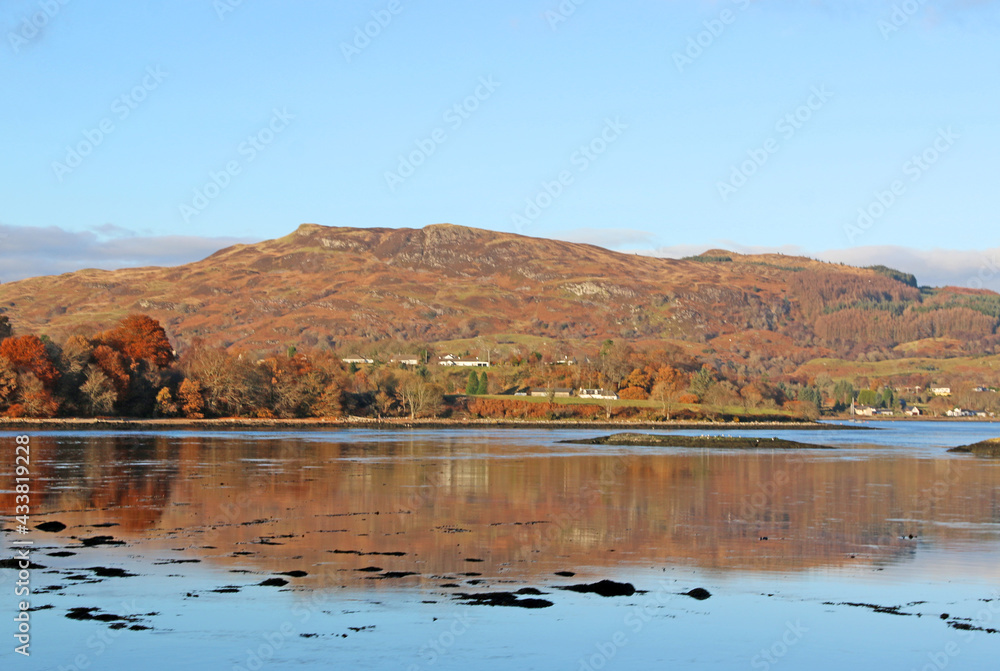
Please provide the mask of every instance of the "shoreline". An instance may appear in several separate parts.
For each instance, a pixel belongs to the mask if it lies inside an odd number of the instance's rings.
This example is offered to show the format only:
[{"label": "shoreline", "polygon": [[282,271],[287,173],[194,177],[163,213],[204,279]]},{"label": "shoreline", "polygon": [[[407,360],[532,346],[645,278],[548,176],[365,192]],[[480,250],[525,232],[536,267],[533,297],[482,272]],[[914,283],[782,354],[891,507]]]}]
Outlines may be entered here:
[{"label": "shoreline", "polygon": [[314,429],[323,430],[368,428],[384,430],[425,429],[487,429],[491,428],[534,429],[613,429],[684,430],[696,429],[719,430],[743,429],[750,430],[795,429],[800,430],[869,430],[873,428],[858,424],[846,425],[804,421],[764,421],[716,422],[689,420],[678,420],[667,422],[625,421],[531,420],[505,419],[428,419],[347,417],[326,419],[309,418],[301,419],[212,418],[195,420],[179,418],[162,419],[94,418],[0,419],[0,430],[15,429],[56,430],[122,430],[145,431],[180,430],[305,430]]}]

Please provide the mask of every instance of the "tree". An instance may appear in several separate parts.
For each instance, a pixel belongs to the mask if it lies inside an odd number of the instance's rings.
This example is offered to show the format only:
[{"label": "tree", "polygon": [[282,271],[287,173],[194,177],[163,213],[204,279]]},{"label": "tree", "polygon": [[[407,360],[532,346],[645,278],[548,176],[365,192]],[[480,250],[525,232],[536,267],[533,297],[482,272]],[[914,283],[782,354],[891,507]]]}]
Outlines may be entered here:
[{"label": "tree", "polygon": [[18,387],[18,377],[16,371],[9,361],[5,358],[0,357],[0,410],[6,410],[15,400]]},{"label": "tree", "polygon": [[48,418],[53,417],[58,413],[59,405],[41,380],[31,373],[27,372],[19,376],[19,389],[20,403],[13,406],[7,412],[12,416],[21,416],[39,418]]},{"label": "tree", "polygon": [[199,419],[204,417],[203,411],[205,406],[204,400],[200,383],[190,378],[186,378],[182,382],[179,388],[179,399],[181,406],[181,410],[186,418]]},{"label": "tree", "polygon": [[323,417],[331,417],[340,416],[343,412],[344,389],[335,381],[330,380],[323,389],[316,403],[313,407],[313,412],[314,416]]},{"label": "tree", "polygon": [[404,410],[409,412],[411,419],[421,416],[436,415],[440,410],[443,403],[443,391],[439,385],[425,381],[422,377],[413,373],[409,373],[403,376],[400,380],[396,390],[396,394]]},{"label": "tree", "polygon": [[186,367],[187,376],[198,380],[204,400],[205,411],[215,416],[239,416],[249,414],[266,406],[270,377],[267,370],[253,362],[250,357],[242,354],[233,357],[220,348],[205,348],[196,351]]},{"label": "tree", "polygon": [[466,395],[474,395],[478,393],[479,387],[479,379],[477,375],[474,371],[471,371],[468,377],[466,387]]},{"label": "tree", "polygon": [[691,378],[690,387],[691,392],[698,396],[700,400],[704,400],[713,386],[717,383],[714,371],[710,367],[704,366]]},{"label": "tree", "polygon": [[118,398],[118,394],[113,383],[104,373],[101,369],[92,365],[87,367],[85,374],[85,380],[80,389],[84,411],[92,416],[107,415],[111,413]]},{"label": "tree", "polygon": [[156,397],[156,407],[155,411],[158,416],[165,417],[171,417],[177,414],[178,410],[178,406],[174,401],[170,389],[166,387],[161,388]]},{"label": "tree", "polygon": [[10,324],[8,317],[0,315],[0,341],[7,339],[13,335],[13,330]]},{"label": "tree", "polygon": [[620,388],[622,381],[632,368],[630,361],[633,353],[631,346],[626,343],[617,343],[611,340],[606,340],[603,344],[599,354],[598,369],[605,385],[614,390]]},{"label": "tree", "polygon": [[134,314],[125,318],[113,329],[99,336],[98,340],[109,345],[120,352],[126,357],[135,360],[149,360],[158,368],[166,368],[174,359],[173,349],[164,330],[158,321],[146,315]]},{"label": "tree", "polygon": [[40,381],[49,390],[58,377],[59,373],[52,361],[45,345],[37,336],[29,335],[16,337],[9,337],[0,344],[0,357],[7,359],[11,367],[19,374],[30,373]]},{"label": "tree", "polygon": [[486,395],[489,393],[489,389],[487,373],[483,371],[480,376],[476,393],[480,395]]},{"label": "tree", "polygon": [[181,412],[190,419],[200,419],[204,417],[205,401],[201,391],[201,383],[190,378],[185,378],[177,392],[181,406]]},{"label": "tree", "polygon": [[688,379],[686,375],[671,366],[665,365],[658,370],[656,378],[657,380],[651,391],[651,397],[661,403],[662,410],[669,422],[673,407],[688,385]]},{"label": "tree", "polygon": [[870,389],[863,389],[858,393],[857,402],[862,405],[874,406],[878,405],[880,399],[878,394],[874,391]]}]

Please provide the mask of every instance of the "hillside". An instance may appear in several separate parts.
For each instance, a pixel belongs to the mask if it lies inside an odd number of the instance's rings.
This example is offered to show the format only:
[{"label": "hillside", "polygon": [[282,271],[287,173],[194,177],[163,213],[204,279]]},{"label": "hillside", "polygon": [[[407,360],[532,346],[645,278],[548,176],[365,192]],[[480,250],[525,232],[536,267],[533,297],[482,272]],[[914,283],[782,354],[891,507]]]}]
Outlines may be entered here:
[{"label": "hillside", "polygon": [[162,323],[178,351],[195,341],[252,351],[271,351],[291,346],[341,348],[352,343],[377,341],[440,342],[502,334],[596,343],[606,338],[691,343],[720,357],[786,356],[803,362],[821,356],[855,357],[873,349],[891,356],[959,356],[995,351],[1000,310],[1000,295],[986,291],[917,288],[911,276],[885,269],[863,269],[780,255],[743,255],[717,250],[684,261],[618,253],[592,246],[440,224],[418,229],[359,229],[304,224],[291,234],[275,240],[226,248],[198,262],[170,268],[149,267],[114,271],[85,270],[58,276],[33,278],[0,286],[0,314],[6,315],[18,333],[44,333],[56,339],[106,328],[130,312],[146,313]]}]

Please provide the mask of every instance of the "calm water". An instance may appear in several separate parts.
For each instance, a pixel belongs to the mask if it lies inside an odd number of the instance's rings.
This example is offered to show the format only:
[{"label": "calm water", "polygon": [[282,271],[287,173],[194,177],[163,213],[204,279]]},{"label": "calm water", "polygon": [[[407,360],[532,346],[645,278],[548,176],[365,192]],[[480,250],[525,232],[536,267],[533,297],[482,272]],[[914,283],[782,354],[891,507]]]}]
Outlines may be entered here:
[{"label": "calm water", "polygon": [[[946,453],[945,448],[1000,435],[998,424],[868,423],[879,430],[751,432],[837,446],[834,451],[758,452],[567,445],[557,441],[603,433],[565,430],[254,432],[40,432],[32,434],[33,522],[60,521],[68,527],[57,533],[35,532],[34,570],[31,659],[13,654],[14,570],[0,569],[2,669],[580,669],[747,668],[994,669],[999,647],[1000,611],[1000,462]],[[553,605],[538,609],[470,605],[457,595],[534,588]],[[629,582],[644,593],[612,598],[557,589],[604,579]],[[3,464],[4,558],[11,556],[12,458]],[[681,594],[699,586],[713,595],[704,601]],[[89,619],[67,619],[73,608],[92,608]],[[288,584],[260,585],[276,577]]]}]

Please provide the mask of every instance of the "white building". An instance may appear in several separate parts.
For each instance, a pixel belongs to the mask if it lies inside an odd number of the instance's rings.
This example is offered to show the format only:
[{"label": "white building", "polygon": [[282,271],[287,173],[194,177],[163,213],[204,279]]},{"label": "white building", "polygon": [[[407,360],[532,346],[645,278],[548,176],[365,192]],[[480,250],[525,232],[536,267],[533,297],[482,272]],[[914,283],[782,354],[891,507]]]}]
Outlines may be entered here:
[{"label": "white building", "polygon": [[435,364],[443,366],[474,367],[490,367],[489,361],[483,361],[477,358],[467,357],[460,357],[450,354],[437,357],[434,361]]},{"label": "white building", "polygon": [[610,400],[619,398],[618,394],[615,392],[602,389],[593,389],[581,388],[578,392],[578,397],[583,398],[603,399]]}]

